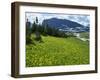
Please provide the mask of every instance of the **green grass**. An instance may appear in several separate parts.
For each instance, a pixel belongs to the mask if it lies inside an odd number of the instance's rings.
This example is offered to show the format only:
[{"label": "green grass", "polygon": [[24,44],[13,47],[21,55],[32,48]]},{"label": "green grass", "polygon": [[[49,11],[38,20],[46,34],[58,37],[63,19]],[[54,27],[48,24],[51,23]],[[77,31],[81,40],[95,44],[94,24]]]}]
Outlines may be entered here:
[{"label": "green grass", "polygon": [[66,65],[74,65],[85,64],[89,64],[89,47],[88,43],[80,40],[74,37],[62,38],[47,36],[42,36],[42,38],[43,42],[38,42],[34,40],[34,36],[32,36],[33,40],[34,43],[32,44],[26,45],[26,67],[30,67],[43,66],[51,66]]}]

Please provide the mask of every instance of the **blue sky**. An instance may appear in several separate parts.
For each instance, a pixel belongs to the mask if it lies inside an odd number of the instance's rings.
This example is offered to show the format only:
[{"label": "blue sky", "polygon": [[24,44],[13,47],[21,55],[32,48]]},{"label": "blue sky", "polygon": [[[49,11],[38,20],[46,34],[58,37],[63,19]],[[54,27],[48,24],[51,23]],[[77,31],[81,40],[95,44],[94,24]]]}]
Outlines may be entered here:
[{"label": "blue sky", "polygon": [[87,26],[90,22],[90,16],[89,15],[77,14],[62,14],[48,13],[40,13],[36,12],[38,13],[34,12],[36,13],[32,12],[27,12],[26,15],[26,19],[28,19],[32,24],[35,20],[37,16],[40,24],[41,24],[44,19],[56,18],[61,19],[66,19],[77,22],[85,26]]}]

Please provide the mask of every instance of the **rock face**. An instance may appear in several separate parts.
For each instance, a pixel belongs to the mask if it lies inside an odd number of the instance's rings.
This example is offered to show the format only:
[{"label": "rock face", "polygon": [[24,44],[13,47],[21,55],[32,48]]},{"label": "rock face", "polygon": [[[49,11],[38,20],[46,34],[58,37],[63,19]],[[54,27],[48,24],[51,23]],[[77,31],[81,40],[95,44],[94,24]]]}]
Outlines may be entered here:
[{"label": "rock face", "polygon": [[89,27],[84,26],[76,22],[65,19],[52,18],[50,19],[45,19],[42,23],[42,25],[48,25],[50,27],[54,27],[59,29],[59,30],[73,32],[82,32],[89,31]]}]

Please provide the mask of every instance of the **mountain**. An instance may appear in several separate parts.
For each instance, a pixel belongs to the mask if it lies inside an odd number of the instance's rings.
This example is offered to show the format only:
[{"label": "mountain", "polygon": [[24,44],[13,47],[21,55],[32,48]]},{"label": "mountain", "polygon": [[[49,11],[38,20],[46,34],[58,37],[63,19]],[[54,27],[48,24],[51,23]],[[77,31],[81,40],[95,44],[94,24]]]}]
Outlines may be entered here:
[{"label": "mountain", "polygon": [[52,18],[50,19],[45,19],[42,23],[42,25],[45,25],[43,26],[48,25],[50,27],[54,27],[59,29],[60,30],[65,31],[69,32],[67,31],[73,32],[77,32],[88,31],[89,29],[87,27],[80,24],[76,22],[65,19]]}]

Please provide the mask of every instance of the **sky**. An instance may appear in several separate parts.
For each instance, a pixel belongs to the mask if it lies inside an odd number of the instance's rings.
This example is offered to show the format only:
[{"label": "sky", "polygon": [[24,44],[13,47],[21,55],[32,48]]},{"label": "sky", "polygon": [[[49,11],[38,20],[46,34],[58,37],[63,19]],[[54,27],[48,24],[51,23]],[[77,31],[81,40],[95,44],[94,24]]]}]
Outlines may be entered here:
[{"label": "sky", "polygon": [[32,24],[36,19],[37,16],[38,18],[38,22],[41,24],[42,23],[44,19],[56,18],[61,19],[65,19],[69,20],[74,21],[81,24],[85,26],[89,25],[90,21],[90,16],[89,15],[77,14],[62,14],[58,13],[60,14],[56,13],[46,13],[32,12],[27,12],[25,15],[27,20],[28,19]]}]

